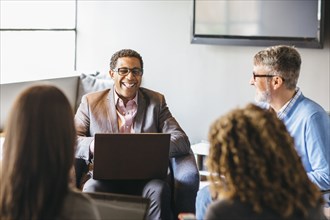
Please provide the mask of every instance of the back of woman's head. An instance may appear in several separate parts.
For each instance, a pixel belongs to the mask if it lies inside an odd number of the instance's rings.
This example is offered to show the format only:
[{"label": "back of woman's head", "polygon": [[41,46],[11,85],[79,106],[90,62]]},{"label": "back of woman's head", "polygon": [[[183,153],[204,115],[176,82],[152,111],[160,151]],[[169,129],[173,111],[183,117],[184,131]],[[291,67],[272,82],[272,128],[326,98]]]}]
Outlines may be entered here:
[{"label": "back of woman's head", "polygon": [[209,131],[210,153],[207,161],[207,165],[211,173],[212,188],[214,192],[218,192],[221,197],[232,199],[237,198],[243,202],[250,203],[256,212],[260,212],[265,207],[269,208],[273,210],[283,217],[287,217],[298,211],[298,213],[306,215],[309,208],[317,205],[321,202],[321,197],[316,186],[310,182],[304,169],[299,157],[295,151],[293,139],[287,131],[285,125],[277,117],[273,112],[262,109],[250,103],[249,105],[241,109],[236,109],[221,117],[213,123]]},{"label": "back of woman's head", "polygon": [[76,136],[73,118],[73,111],[65,95],[56,87],[49,85],[37,85],[27,89],[20,94],[13,105],[10,116],[5,128],[5,140],[3,148],[3,170],[1,179],[0,193],[1,215],[10,219],[31,219],[54,218],[61,207],[61,203],[68,189],[69,174],[73,164]]}]

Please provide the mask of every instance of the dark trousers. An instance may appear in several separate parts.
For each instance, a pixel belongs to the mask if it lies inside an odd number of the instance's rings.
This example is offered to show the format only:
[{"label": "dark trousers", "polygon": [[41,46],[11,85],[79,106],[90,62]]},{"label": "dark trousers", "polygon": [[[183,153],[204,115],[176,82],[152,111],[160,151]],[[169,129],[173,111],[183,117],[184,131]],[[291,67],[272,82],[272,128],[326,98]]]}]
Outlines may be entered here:
[{"label": "dark trousers", "polygon": [[165,220],[169,220],[173,219],[170,202],[171,198],[170,188],[166,181],[157,179],[145,181],[146,180],[121,180],[115,181],[95,180],[91,178],[84,184],[83,191],[86,192],[103,192],[124,194],[133,195],[138,195],[150,199],[150,206],[148,215],[148,219],[152,220],[156,220],[160,219]]}]

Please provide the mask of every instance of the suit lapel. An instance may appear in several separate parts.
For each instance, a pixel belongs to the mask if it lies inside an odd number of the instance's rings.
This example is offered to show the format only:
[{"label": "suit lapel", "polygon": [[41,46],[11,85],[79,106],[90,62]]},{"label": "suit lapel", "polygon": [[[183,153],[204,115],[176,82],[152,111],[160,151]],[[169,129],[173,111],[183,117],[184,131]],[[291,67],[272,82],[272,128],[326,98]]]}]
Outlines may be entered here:
[{"label": "suit lapel", "polygon": [[146,100],[141,90],[139,90],[138,95],[138,108],[137,113],[135,117],[135,122],[134,129],[135,133],[141,133],[142,131],[143,122],[145,121],[146,102]]},{"label": "suit lapel", "polygon": [[117,114],[116,110],[115,101],[114,92],[114,88],[113,86],[109,93],[107,97],[107,103],[106,105],[108,109],[108,120],[110,124],[111,132],[114,133],[119,133],[118,124]]}]

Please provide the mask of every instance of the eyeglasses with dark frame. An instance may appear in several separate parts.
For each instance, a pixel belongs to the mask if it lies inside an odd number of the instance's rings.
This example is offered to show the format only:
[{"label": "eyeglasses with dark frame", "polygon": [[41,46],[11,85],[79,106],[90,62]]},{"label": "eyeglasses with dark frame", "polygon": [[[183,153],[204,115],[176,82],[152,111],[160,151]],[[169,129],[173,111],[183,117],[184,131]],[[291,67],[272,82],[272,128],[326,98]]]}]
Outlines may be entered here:
[{"label": "eyeglasses with dark frame", "polygon": [[120,67],[122,68],[113,69],[113,71],[117,72],[119,75],[124,76],[128,75],[130,72],[135,76],[142,76],[143,74],[143,69],[138,68],[134,68]]},{"label": "eyeglasses with dark frame", "polygon": [[253,72],[253,77],[254,81],[255,81],[257,77],[274,77],[279,75],[270,75],[262,74],[258,75]]}]

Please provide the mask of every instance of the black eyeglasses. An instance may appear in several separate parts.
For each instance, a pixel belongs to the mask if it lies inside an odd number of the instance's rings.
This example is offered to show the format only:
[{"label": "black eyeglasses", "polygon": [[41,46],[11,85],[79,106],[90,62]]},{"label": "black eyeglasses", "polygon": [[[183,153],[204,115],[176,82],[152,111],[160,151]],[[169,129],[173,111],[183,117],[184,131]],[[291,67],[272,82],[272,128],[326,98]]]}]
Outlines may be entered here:
[{"label": "black eyeglasses", "polygon": [[128,75],[130,72],[135,76],[142,76],[143,74],[143,69],[137,68],[133,68],[121,67],[123,68],[114,69],[113,71],[117,72],[119,75],[124,76]]},{"label": "black eyeglasses", "polygon": [[266,74],[256,75],[253,71],[253,78],[255,81],[257,77],[274,77],[279,75],[264,75]]}]

